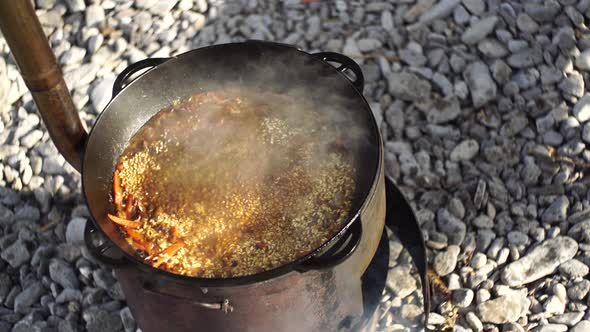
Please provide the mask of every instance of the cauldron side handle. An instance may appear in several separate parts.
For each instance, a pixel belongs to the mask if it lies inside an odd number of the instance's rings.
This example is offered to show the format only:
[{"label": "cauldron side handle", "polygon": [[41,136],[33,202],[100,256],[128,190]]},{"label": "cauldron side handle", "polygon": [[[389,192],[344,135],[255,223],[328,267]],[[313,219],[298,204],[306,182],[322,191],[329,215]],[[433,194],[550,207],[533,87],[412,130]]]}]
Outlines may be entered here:
[{"label": "cauldron side handle", "polygon": [[18,0],[16,1],[0,1],[0,29],[11,50],[20,72],[34,100],[52,139],[58,150],[73,167],[80,172],[87,134],[74,105],[60,69],[32,5],[30,0]]}]

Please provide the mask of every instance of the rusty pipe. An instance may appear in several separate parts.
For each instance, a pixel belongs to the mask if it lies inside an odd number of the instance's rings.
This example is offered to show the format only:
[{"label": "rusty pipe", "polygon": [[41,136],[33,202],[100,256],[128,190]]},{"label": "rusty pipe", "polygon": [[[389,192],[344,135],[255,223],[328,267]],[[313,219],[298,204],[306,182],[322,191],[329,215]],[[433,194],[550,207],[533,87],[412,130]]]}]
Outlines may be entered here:
[{"label": "rusty pipe", "polygon": [[0,28],[9,46],[23,78],[30,91],[45,124],[54,143],[59,151],[74,168],[80,172],[84,147],[87,136],[87,132],[83,126],[59,67],[30,0],[0,0]]}]

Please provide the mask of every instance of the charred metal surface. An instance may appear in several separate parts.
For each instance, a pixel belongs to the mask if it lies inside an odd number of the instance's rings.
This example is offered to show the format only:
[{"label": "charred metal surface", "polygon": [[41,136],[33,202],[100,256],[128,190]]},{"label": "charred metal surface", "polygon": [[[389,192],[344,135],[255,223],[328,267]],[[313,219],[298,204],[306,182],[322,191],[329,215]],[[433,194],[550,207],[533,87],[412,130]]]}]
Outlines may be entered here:
[{"label": "charred metal surface", "polygon": [[[291,273],[271,281],[253,285],[222,288],[209,288],[205,295],[199,287],[191,287],[164,280],[145,280],[145,275],[135,268],[122,268],[115,271],[127,297],[127,301],[143,332],[178,331],[194,331],[196,327],[204,331],[351,331],[352,323],[359,320],[363,313],[360,280],[353,281],[345,275],[331,270],[319,272]],[[219,309],[204,308],[201,303],[220,303],[227,299],[234,308],[233,312],[225,313]],[[340,329],[341,322],[347,320],[351,322]],[[145,288],[146,281],[151,284],[149,292]]]},{"label": "charred metal surface", "polygon": [[346,266],[350,269],[360,278],[369,265],[378,247],[385,223],[386,207],[385,181],[382,165],[379,171],[378,179],[367,201],[365,208],[361,212],[361,219],[363,226],[363,236],[357,249],[360,254],[355,253],[346,261],[342,265]]},{"label": "charred metal surface", "polygon": [[[334,108],[334,98],[338,99],[338,111],[366,130],[366,136],[354,143],[351,152],[354,156],[355,176],[356,187],[349,221],[338,234],[345,235],[346,231],[356,220],[357,214],[370,210],[366,206],[368,199],[377,188],[376,181],[382,167],[382,145],[376,122],[367,102],[359,91],[349,79],[330,64],[313,55],[291,47],[269,42],[246,42],[211,46],[190,51],[172,58],[156,66],[128,85],[114,97],[97,120],[89,136],[83,163],[82,180],[83,191],[95,228],[118,246],[133,264],[141,265],[149,273],[160,273],[134,255],[134,250],[124,239],[106,216],[112,209],[110,202],[110,181],[117,159],[134,133],[149,119],[172,101],[187,97],[198,91],[209,91],[222,88],[230,83],[251,82],[268,92],[281,93],[294,89],[319,102],[318,110],[329,110]],[[246,282],[236,281],[234,285],[274,278],[277,274],[290,271],[298,264],[311,259],[325,248],[319,248],[289,265],[250,277]],[[369,260],[365,260],[358,271],[362,273]],[[367,231],[363,221],[363,234]],[[339,237],[333,236],[331,240],[337,241]],[[232,282],[224,280],[223,285]]]},{"label": "charred metal surface", "polygon": [[[180,332],[194,331],[195,327],[207,331],[312,331],[373,332],[377,323],[375,312],[384,288],[388,269],[389,253],[388,239],[381,229],[376,253],[366,249],[373,245],[367,242],[365,249],[354,253],[350,260],[332,269],[302,273],[292,272],[272,280],[242,286],[201,288],[197,285],[144,273],[131,265],[115,270],[125,293],[129,306],[143,331],[150,332],[167,330]],[[411,208],[401,193],[391,181],[387,180],[387,225],[407,248],[415,263],[422,279],[426,318],[430,307],[427,281],[424,276],[425,258],[425,248],[419,227]],[[360,266],[351,264],[353,258],[357,263],[369,259],[368,268],[361,278],[353,277]],[[225,313],[219,308],[226,301],[234,308],[233,312]],[[373,225],[365,218],[366,226]]]},{"label": "charred metal surface", "polygon": [[[348,260],[331,269],[301,273],[291,272],[280,277],[248,285],[228,287],[208,287],[206,294],[198,284],[177,280],[172,274],[168,278],[161,275],[147,274],[131,265],[115,269],[127,298],[129,306],[144,332],[153,332],[166,330],[182,332],[193,331],[196,325],[207,331],[255,331],[259,332],[274,331],[358,331],[358,327],[364,325],[363,294],[361,284],[361,277],[373,259],[383,233],[385,218],[385,182],[381,168],[375,189],[360,216],[365,230],[358,248]],[[220,310],[205,308],[202,304],[218,304],[227,300],[235,310],[226,314]],[[387,274],[387,268],[382,273]]]}]

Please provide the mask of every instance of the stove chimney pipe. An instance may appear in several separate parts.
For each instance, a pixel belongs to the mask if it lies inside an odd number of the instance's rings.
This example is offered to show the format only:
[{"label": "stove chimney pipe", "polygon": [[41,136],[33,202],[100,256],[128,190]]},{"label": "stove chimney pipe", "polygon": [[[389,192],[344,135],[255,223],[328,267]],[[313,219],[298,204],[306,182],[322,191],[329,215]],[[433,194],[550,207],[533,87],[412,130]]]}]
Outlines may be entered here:
[{"label": "stove chimney pipe", "polygon": [[31,93],[50,135],[58,150],[73,167],[80,171],[84,146],[87,135],[71,97],[59,67],[30,0],[0,0],[0,29],[11,50],[20,72],[27,86]]}]

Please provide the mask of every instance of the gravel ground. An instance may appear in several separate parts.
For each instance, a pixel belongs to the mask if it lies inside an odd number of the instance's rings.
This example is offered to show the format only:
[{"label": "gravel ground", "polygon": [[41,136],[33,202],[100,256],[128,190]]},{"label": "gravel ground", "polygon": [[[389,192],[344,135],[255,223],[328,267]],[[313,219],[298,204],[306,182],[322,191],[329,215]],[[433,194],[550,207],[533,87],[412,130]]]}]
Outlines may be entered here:
[{"label": "gravel ground", "polygon": [[[589,331],[590,195],[586,173],[590,168],[590,96],[584,86],[590,83],[590,32],[585,24],[590,18],[590,0],[531,0],[525,1],[476,0],[314,1],[210,0],[35,0],[39,16],[64,72],[83,121],[90,127],[108,101],[114,76],[129,64],[147,57],[168,56],[206,45],[249,39],[265,39],[294,44],[308,51],[339,51],[358,60],[366,76],[365,94],[379,122],[385,141],[387,171],[411,200],[425,233],[432,269],[440,278],[430,323],[437,331],[454,324],[454,331]],[[0,331],[137,331],[118,284],[109,270],[96,265],[80,243],[80,231],[89,215],[80,194],[79,175],[57,154],[5,44],[0,42]],[[389,281],[381,309],[380,331],[406,331],[418,329],[421,310],[418,281],[399,242],[392,239]]]}]

